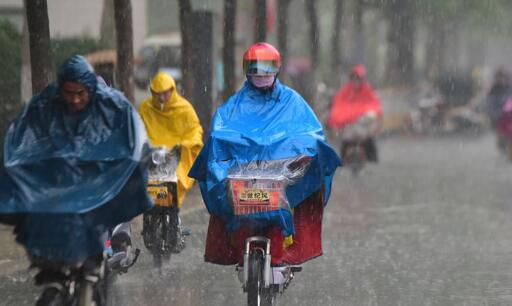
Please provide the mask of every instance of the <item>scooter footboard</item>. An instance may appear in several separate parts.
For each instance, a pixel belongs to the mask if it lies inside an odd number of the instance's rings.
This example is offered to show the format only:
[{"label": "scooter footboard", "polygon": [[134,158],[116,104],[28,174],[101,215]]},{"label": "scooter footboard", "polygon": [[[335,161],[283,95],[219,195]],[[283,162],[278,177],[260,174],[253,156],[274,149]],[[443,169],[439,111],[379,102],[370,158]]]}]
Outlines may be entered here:
[{"label": "scooter footboard", "polygon": [[[294,273],[302,271],[302,266],[279,266],[277,267],[269,267],[268,283],[267,288],[271,286],[279,286],[279,292],[283,292],[284,290],[294,277]],[[247,271],[243,268],[237,267],[239,281],[244,285],[247,284]]]}]

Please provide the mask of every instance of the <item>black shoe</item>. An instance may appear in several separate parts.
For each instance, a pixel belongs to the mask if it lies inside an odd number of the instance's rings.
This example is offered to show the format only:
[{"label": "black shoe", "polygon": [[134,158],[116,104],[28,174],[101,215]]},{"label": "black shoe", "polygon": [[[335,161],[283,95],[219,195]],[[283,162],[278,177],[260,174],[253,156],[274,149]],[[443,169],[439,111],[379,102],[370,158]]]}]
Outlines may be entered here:
[{"label": "black shoe", "polygon": [[192,232],[192,230],[188,228],[183,228],[181,231],[182,235],[185,236],[190,236]]}]

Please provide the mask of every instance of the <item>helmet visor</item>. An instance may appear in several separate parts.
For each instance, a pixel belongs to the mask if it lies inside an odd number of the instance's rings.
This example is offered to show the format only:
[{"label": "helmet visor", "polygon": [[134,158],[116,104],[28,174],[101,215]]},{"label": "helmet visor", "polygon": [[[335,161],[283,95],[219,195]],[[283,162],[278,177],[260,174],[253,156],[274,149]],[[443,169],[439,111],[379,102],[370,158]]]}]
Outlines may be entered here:
[{"label": "helmet visor", "polygon": [[271,75],[276,74],[279,70],[278,62],[277,61],[269,60],[247,60],[249,61],[244,61],[244,65],[243,69],[245,74],[250,76],[255,75],[263,76],[264,75]]}]

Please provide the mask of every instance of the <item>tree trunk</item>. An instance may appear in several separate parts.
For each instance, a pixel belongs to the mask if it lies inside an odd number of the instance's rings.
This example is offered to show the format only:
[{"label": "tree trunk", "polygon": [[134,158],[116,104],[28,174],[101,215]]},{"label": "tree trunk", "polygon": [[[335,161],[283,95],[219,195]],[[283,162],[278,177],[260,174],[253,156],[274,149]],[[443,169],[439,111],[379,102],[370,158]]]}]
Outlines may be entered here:
[{"label": "tree trunk", "polygon": [[26,13],[23,19],[22,39],[21,56],[21,81],[20,79],[21,87],[21,102],[24,103],[29,101],[32,95],[31,73],[30,54],[30,49],[29,34],[27,22]]},{"label": "tree trunk", "polygon": [[355,21],[355,33],[354,42],[355,50],[353,60],[356,63],[366,63],[365,55],[366,49],[364,37],[364,32],[363,34],[364,28],[363,19],[365,6],[363,1],[355,1],[355,15],[354,13]]},{"label": "tree trunk", "polygon": [[181,36],[181,40],[182,68],[183,90],[183,95],[188,97],[193,89],[193,80],[190,72],[191,70],[190,43],[190,26],[192,9],[191,0],[178,0],[179,8],[179,16]]},{"label": "tree trunk", "polygon": [[315,71],[318,63],[319,53],[319,28],[318,24],[317,5],[316,7],[317,2],[314,0],[306,0],[305,5],[308,18],[310,25],[310,55],[311,59],[312,67]]},{"label": "tree trunk", "polygon": [[445,23],[444,28],[445,35],[444,39],[444,48],[443,52],[446,52],[446,56],[444,58],[444,66],[440,68],[446,71],[449,70],[458,70],[459,61],[463,56],[459,50],[460,46],[460,42],[462,33],[459,29],[461,24],[452,20],[450,20]]},{"label": "tree trunk", "polygon": [[280,73],[280,78],[283,82],[287,82],[286,68],[288,60],[288,31],[289,17],[288,15],[290,0],[278,0],[278,31],[277,37],[278,43],[278,49],[281,55],[282,59],[282,67]]},{"label": "tree trunk", "polygon": [[103,8],[100,29],[100,40],[102,45],[108,48],[114,49],[116,40],[115,26],[114,9],[114,0],[103,0],[104,5]]},{"label": "tree trunk", "polygon": [[237,0],[224,0],[224,35],[223,58],[223,78],[224,76],[223,100],[225,100],[231,96],[236,90],[235,59],[236,31],[235,33],[236,25],[236,20]]},{"label": "tree trunk", "polygon": [[134,93],[133,70],[133,31],[131,0],[114,0],[115,20],[117,51],[116,80],[120,90],[124,93],[126,97],[130,102],[135,103]]},{"label": "tree trunk", "polygon": [[344,0],[336,0],[335,5],[334,15],[333,30],[331,44],[331,58],[332,64],[331,69],[331,78],[330,82],[332,86],[336,86],[341,74],[341,58],[340,43],[343,9]]},{"label": "tree trunk", "polygon": [[389,47],[388,56],[389,60],[388,65],[388,79],[391,85],[397,85],[402,84],[409,85],[414,82],[414,35],[415,31],[414,12],[414,4],[412,0],[390,0],[386,6],[386,13],[389,23],[388,39]]},{"label": "tree trunk", "polygon": [[266,12],[266,0],[255,0],[256,9],[255,10],[255,26],[254,30],[255,36],[254,35],[255,42],[262,42],[266,41],[266,17],[267,19]]},{"label": "tree trunk", "polygon": [[427,50],[429,50],[426,55],[426,59],[427,75],[431,80],[435,80],[440,74],[443,67],[445,67],[445,60],[444,56],[446,49],[446,27],[443,18],[436,18],[434,17],[428,33],[428,40],[429,42]]},{"label": "tree trunk", "polygon": [[47,86],[54,77],[53,64],[50,46],[50,37],[48,13],[46,0],[25,0],[25,4],[29,36],[31,68],[32,76],[32,93],[37,94]]},{"label": "tree trunk", "polygon": [[316,0],[306,0],[305,5],[306,13],[310,26],[310,55],[311,67],[310,72],[309,79],[305,80],[304,84],[303,95],[306,100],[314,111],[316,104],[314,100],[316,95],[317,75],[317,68],[319,56],[319,31],[317,11]]},{"label": "tree trunk", "polygon": [[214,47],[213,36],[213,24],[214,16],[212,12],[203,10],[198,10],[191,13],[191,17],[194,22],[189,24],[189,30],[194,40],[191,40],[189,47],[190,57],[194,59],[191,63],[190,71],[194,78],[192,90],[189,95],[190,100],[196,111],[203,129],[203,140],[209,139],[209,131],[212,114],[213,96],[213,69],[214,65],[213,54]]}]

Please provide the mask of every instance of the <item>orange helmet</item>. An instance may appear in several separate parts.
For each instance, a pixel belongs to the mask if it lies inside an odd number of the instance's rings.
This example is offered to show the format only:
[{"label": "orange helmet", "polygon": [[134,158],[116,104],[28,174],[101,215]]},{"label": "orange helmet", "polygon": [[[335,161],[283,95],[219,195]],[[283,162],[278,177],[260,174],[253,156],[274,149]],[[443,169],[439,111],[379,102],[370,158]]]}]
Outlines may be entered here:
[{"label": "orange helmet", "polygon": [[260,42],[254,44],[248,48],[244,54],[243,61],[243,68],[245,75],[262,75],[277,74],[281,66],[281,57],[279,51],[273,46],[267,43]]}]

